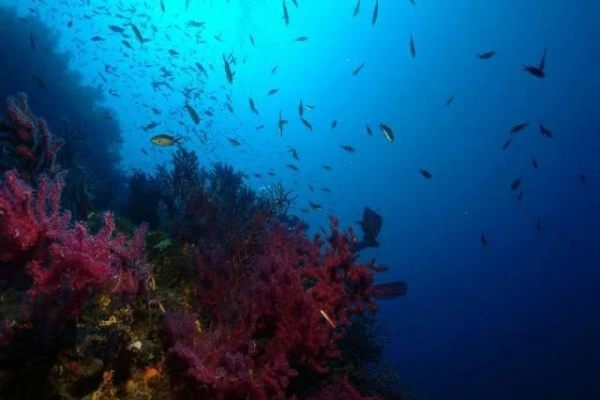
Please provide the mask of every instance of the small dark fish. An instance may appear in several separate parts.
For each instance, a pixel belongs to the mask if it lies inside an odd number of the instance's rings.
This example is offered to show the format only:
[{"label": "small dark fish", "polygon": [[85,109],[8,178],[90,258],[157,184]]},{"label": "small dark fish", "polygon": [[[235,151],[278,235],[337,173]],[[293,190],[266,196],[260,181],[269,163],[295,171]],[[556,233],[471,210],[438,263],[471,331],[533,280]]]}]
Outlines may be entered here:
[{"label": "small dark fish", "polygon": [[580,174],[579,175],[579,181],[581,184],[585,184],[586,182],[586,178],[584,174],[582,173]]},{"label": "small dark fish", "polygon": [[368,125],[366,125],[366,131],[369,136],[372,136],[373,134],[371,127]]},{"label": "small dark fish", "polygon": [[415,0],[409,0],[409,1],[412,5],[416,5],[416,4]]},{"label": "small dark fish", "polygon": [[305,107],[305,108],[310,111],[314,110],[315,107],[316,106],[307,104],[303,106]]},{"label": "small dark fish", "polygon": [[94,41],[105,41],[103,40],[105,39],[100,36],[94,36],[89,40]]},{"label": "small dark fish", "polygon": [[250,41],[253,47],[254,45],[255,47],[255,41],[252,34],[250,34],[249,37]]},{"label": "small dark fish", "polygon": [[510,133],[512,134],[516,134],[520,132],[526,127],[530,124],[529,123],[528,121],[526,122],[520,123],[516,125],[515,125],[510,129]]},{"label": "small dark fish", "polygon": [[171,56],[176,57],[180,55],[180,53],[173,49],[169,49],[168,51]]},{"label": "small dark fish", "polygon": [[121,43],[126,47],[130,49],[134,49],[133,48],[129,42],[125,40],[124,41],[123,39]]},{"label": "small dark fish", "polygon": [[523,200],[524,195],[524,191],[520,191],[517,198],[517,202],[521,202],[522,198]]},{"label": "small dark fish", "polygon": [[353,13],[353,17],[355,17],[359,14],[360,8],[360,0],[357,0],[357,2],[354,9]]},{"label": "small dark fish", "polygon": [[241,142],[234,138],[229,138],[229,137],[227,138],[229,142],[233,147],[237,147],[241,145]]},{"label": "small dark fish", "polygon": [[337,120],[333,120],[331,124],[331,128],[334,129],[337,127]]},{"label": "small dark fish", "polygon": [[538,120],[539,126],[539,128],[541,135],[550,138],[554,138],[554,134],[549,130],[539,121]]},{"label": "small dark fish", "polygon": [[278,66],[276,65],[271,69],[270,73],[273,74],[275,74],[277,72]]},{"label": "small dark fish", "polygon": [[393,132],[390,127],[382,123],[379,124],[380,129],[383,133],[385,137],[389,142],[393,142],[394,140],[394,136]]},{"label": "small dark fish", "polygon": [[67,22],[67,27],[70,28],[73,26],[73,21],[71,20]]},{"label": "small dark fish", "polygon": [[313,210],[318,211],[322,211],[324,208],[321,204],[315,203],[311,201],[309,201],[309,205]]},{"label": "small dark fish", "polygon": [[234,74],[231,69],[230,65],[225,55],[223,54],[222,56],[224,64],[224,68],[226,76],[227,81],[231,84],[233,80]]},{"label": "small dark fish", "polygon": [[144,43],[144,40],[141,34],[141,33],[137,27],[133,24],[131,24],[132,29],[137,40],[142,44]]},{"label": "small dark fish", "polygon": [[163,0],[160,1],[160,6],[162,13],[165,13],[165,5]]},{"label": "small dark fish", "polygon": [[332,171],[333,169],[334,168],[328,165],[324,164],[323,166],[322,164],[322,168],[327,171]]},{"label": "small dark fish", "polygon": [[419,169],[419,173],[426,179],[430,179],[432,178],[432,174],[428,171],[424,169]]},{"label": "small dark fish", "polygon": [[538,78],[544,78],[545,76],[545,63],[547,51],[545,48],[539,64],[539,66],[525,65],[523,65],[523,70]]},{"label": "small dark fish", "polygon": [[373,10],[371,23],[373,27],[376,24],[378,16],[378,0],[376,0],[375,3],[374,9]]},{"label": "small dark fish", "polygon": [[200,62],[196,62],[195,64],[199,71],[205,75],[205,77],[209,77],[208,76],[207,72],[205,68]]},{"label": "small dark fish", "polygon": [[502,150],[506,150],[511,144],[512,143],[512,139],[508,139],[504,144],[502,147]]},{"label": "small dark fish", "polygon": [[271,96],[277,93],[280,90],[277,88],[272,88],[274,89],[270,89],[267,93],[267,95]]},{"label": "small dark fish", "polygon": [[190,20],[192,21],[188,21],[187,24],[188,27],[201,28],[205,26],[205,22],[201,21]]},{"label": "small dark fish", "polygon": [[286,5],[285,0],[283,0],[283,18],[286,25],[289,25],[289,17],[288,10]]},{"label": "small dark fish", "polygon": [[532,157],[531,160],[531,161],[533,168],[537,170],[538,168],[538,163],[536,159]]},{"label": "small dark fish", "polygon": [[412,57],[415,58],[416,56],[416,50],[414,40],[411,34],[410,39],[410,52]]},{"label": "small dark fish", "polygon": [[545,72],[534,66],[528,65],[524,65],[523,68],[523,70],[538,78],[544,78],[545,76]]},{"label": "small dark fish", "polygon": [[296,166],[292,164],[287,164],[286,167],[294,171],[294,172],[298,172],[299,170],[300,169]]},{"label": "small dark fish", "polygon": [[326,193],[330,194],[332,192],[330,188],[326,187],[322,187],[321,190]]},{"label": "small dark fish", "polygon": [[522,183],[522,179],[520,178],[518,179],[516,179],[512,182],[510,187],[512,191],[516,191]]},{"label": "small dark fish", "polygon": [[487,247],[488,243],[488,241],[487,237],[483,234],[480,235],[480,240],[483,247]]},{"label": "small dark fish", "polygon": [[312,184],[308,184],[308,186],[311,192],[314,192],[314,186],[313,188]]},{"label": "small dark fish", "polygon": [[496,52],[495,50],[491,50],[483,53],[478,54],[477,56],[479,59],[486,60],[493,58],[496,54]]},{"label": "small dark fish", "polygon": [[341,145],[340,147],[345,151],[351,154],[355,154],[356,152],[355,148],[351,147],[353,146],[345,145]]},{"label": "small dark fish", "polygon": [[365,66],[366,62],[363,62],[357,67],[353,70],[352,75],[355,76],[359,74],[363,68]]},{"label": "small dark fish", "polygon": [[157,146],[163,147],[167,147],[172,146],[180,142],[182,138],[176,138],[170,135],[166,134],[158,134],[160,135],[153,136],[150,140],[151,143]]},{"label": "small dark fish", "polygon": [[308,131],[312,131],[313,130],[312,126],[309,121],[301,117],[300,119],[302,123]]},{"label": "small dark fish", "polygon": [[532,75],[539,78],[543,78],[546,76],[545,75],[544,71],[536,67],[528,65],[524,65],[523,68],[523,70],[528,72]]},{"label": "small dark fish", "polygon": [[308,37],[304,36],[300,36],[296,38],[293,40],[299,42],[304,42],[308,40]]},{"label": "small dark fish", "polygon": [[298,161],[300,160],[299,158],[299,154],[297,150],[298,149],[292,148],[288,151],[290,151],[294,159]]},{"label": "small dark fish", "polygon": [[142,126],[140,127],[145,131],[151,130],[157,127],[161,123],[157,122],[154,121],[150,123]]},{"label": "small dark fish", "polygon": [[449,106],[454,100],[455,96],[454,94],[448,98],[446,102],[446,106]]},{"label": "small dark fish", "polygon": [[108,25],[109,29],[114,32],[119,33],[123,33],[125,29],[119,26],[113,25]]},{"label": "small dark fish", "polygon": [[541,223],[540,219],[537,219],[536,222],[536,231],[540,232],[541,230]]},{"label": "small dark fish", "polygon": [[258,115],[259,115],[259,111],[257,110],[255,106],[254,101],[252,98],[249,98],[249,106],[252,112],[253,112]]},{"label": "small dark fish", "polygon": [[188,104],[187,103],[184,107],[188,112],[191,118],[196,125],[199,124],[200,120],[200,118],[198,114],[194,108]]},{"label": "small dark fish", "polygon": [[260,130],[264,129],[264,125],[261,124],[261,125],[256,126],[255,129],[256,130]]},{"label": "small dark fish", "polygon": [[304,108],[302,102],[302,100],[300,100],[298,108],[298,112],[300,117],[304,116],[303,115]]},{"label": "small dark fish", "polygon": [[278,132],[279,136],[283,136],[284,127],[288,122],[288,120],[283,119],[281,110],[279,111],[278,128]]}]

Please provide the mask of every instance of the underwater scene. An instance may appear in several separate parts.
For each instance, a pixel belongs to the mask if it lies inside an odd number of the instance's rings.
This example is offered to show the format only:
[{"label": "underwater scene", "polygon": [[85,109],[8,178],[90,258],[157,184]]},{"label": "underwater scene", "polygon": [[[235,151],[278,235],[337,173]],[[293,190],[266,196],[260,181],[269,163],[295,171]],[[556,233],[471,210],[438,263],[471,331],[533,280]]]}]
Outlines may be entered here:
[{"label": "underwater scene", "polygon": [[431,400],[600,399],[600,99],[600,1],[547,0],[0,0],[0,396],[0,400],[140,399],[273,400]]}]

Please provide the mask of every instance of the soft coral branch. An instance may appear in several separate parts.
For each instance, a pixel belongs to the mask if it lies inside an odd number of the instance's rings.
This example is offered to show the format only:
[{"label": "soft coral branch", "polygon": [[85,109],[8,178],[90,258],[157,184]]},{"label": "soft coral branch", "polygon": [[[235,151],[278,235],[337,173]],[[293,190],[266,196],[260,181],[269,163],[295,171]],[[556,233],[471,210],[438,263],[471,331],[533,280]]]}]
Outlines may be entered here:
[{"label": "soft coral branch", "polygon": [[47,177],[42,177],[37,192],[21,180],[20,180],[15,171],[10,171],[5,174],[4,179],[0,187],[0,262],[16,265],[24,262],[28,259],[36,259],[45,248],[48,241],[56,240],[67,227],[71,217],[70,212],[60,212],[60,195],[62,188],[62,181],[58,180],[50,182]]},{"label": "soft coral branch", "polygon": [[59,169],[56,161],[58,152],[64,144],[64,140],[52,134],[44,120],[35,116],[29,107],[27,96],[23,93],[18,93],[15,97],[9,96],[6,101],[6,109],[7,121],[0,124],[0,133],[5,133],[0,138],[8,143],[8,148],[12,154],[13,163],[24,179],[31,182],[41,173],[55,174]]},{"label": "soft coral branch", "polygon": [[84,223],[76,223],[73,228],[69,225],[70,213],[60,211],[61,180],[50,181],[45,177],[41,177],[39,189],[35,191],[18,178],[15,171],[8,171],[0,185],[0,271],[1,275],[27,272],[32,280],[27,294],[33,301],[44,297],[46,305],[59,300],[67,313],[61,317],[67,318],[78,314],[89,297],[98,291],[106,289],[113,293],[128,294],[137,291],[140,280],[144,278],[144,250],[146,227],[142,226],[134,235],[133,244],[129,244],[125,235],[115,233],[115,223],[113,215],[109,213],[104,214],[104,226],[95,234],[91,234]]},{"label": "soft coral branch", "polygon": [[[371,266],[355,263],[355,257],[350,250],[353,240],[352,232],[339,232],[336,220],[332,220],[332,235],[327,242],[317,237],[312,241],[300,230],[291,231],[278,223],[266,225],[245,267],[242,279],[234,286],[229,286],[232,264],[223,261],[224,255],[214,257],[215,250],[199,249],[197,257],[202,285],[198,296],[199,314],[208,316],[209,330],[199,330],[192,316],[174,316],[167,320],[167,363],[171,368],[173,385],[179,394],[218,399],[246,398],[251,400],[288,399],[292,380],[327,381],[334,376],[330,365],[341,357],[340,342],[351,323],[350,316],[363,313],[366,309],[377,310],[371,296],[373,273]],[[343,387],[350,398],[361,399],[357,391],[345,380],[340,380],[339,387]]]}]

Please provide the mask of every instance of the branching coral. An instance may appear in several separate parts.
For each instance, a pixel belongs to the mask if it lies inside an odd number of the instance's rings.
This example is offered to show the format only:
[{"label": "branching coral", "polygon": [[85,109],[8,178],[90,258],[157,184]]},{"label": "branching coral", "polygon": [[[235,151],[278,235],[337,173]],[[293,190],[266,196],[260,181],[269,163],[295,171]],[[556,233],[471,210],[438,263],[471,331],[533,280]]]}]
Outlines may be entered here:
[{"label": "branching coral", "polygon": [[280,181],[278,183],[264,187],[259,192],[260,197],[265,201],[268,208],[273,215],[278,218],[282,218],[286,216],[290,208],[296,200],[298,196],[293,196],[293,190],[286,188]]},{"label": "branching coral", "polygon": [[51,306],[51,301],[60,298],[64,314],[58,317],[63,318],[79,314],[87,298],[99,289],[121,294],[136,293],[139,281],[147,278],[143,260],[146,227],[142,226],[136,233],[131,244],[127,244],[127,238],[122,234],[115,234],[114,216],[108,212],[104,217],[104,227],[92,236],[84,223],[78,223],[70,227],[70,213],[60,211],[60,196],[63,183],[59,180],[52,182],[42,176],[37,192],[18,178],[15,171],[8,171],[0,186],[0,276],[8,277],[9,281],[16,276],[22,276],[26,271],[33,282],[27,292],[32,300],[45,299],[44,303]]},{"label": "branching coral", "polygon": [[165,227],[177,240],[209,247],[221,246],[228,251],[243,246],[245,242],[252,240],[258,226],[265,222],[270,217],[270,211],[244,183],[242,174],[234,171],[231,166],[218,163],[209,171],[199,167],[196,153],[179,148],[173,158],[174,170],[168,171],[164,166],[158,169],[155,180],[161,184],[161,198],[166,205],[169,216],[169,226]]},{"label": "branching coral", "polygon": [[[55,173],[59,170],[56,164],[57,153],[65,142],[51,133],[44,120],[35,117],[29,107],[27,97],[24,93],[18,93],[16,97],[11,96],[6,100],[7,116],[7,122],[0,122],[0,142],[12,153],[10,166],[5,164],[5,168],[17,168],[24,179],[33,182],[39,173]],[[3,159],[5,163],[10,160]]]},{"label": "branching coral", "polygon": [[[319,398],[318,387],[323,383],[323,390],[344,380],[335,380],[330,364],[341,356],[339,344],[351,322],[350,316],[363,313],[367,308],[375,312],[376,306],[371,297],[373,272],[369,265],[355,264],[355,257],[350,251],[352,234],[338,231],[337,222],[332,220],[332,237],[327,243],[318,237],[311,241],[299,229],[291,232],[285,227],[276,223],[266,226],[254,248],[254,254],[237,286],[229,286],[232,267],[224,255],[197,254],[200,279],[197,301],[198,314],[209,328],[201,328],[202,322],[191,315],[172,316],[168,320],[166,332],[167,360],[175,390],[181,398],[192,396],[219,399],[288,399],[293,382],[311,377],[317,384],[313,398]],[[350,387],[348,398],[362,399],[357,390]]]}]

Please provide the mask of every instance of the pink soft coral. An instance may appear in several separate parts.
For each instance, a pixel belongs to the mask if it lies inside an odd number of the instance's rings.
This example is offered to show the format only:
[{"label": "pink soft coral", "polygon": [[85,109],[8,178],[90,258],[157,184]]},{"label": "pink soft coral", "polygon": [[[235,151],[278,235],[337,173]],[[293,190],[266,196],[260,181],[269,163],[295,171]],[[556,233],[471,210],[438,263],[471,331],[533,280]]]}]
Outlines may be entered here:
[{"label": "pink soft coral", "polygon": [[81,310],[86,300],[97,291],[105,289],[117,294],[130,294],[137,291],[140,280],[144,279],[143,260],[146,226],[136,232],[132,244],[128,244],[125,235],[115,233],[115,224],[113,215],[109,213],[104,214],[104,227],[94,235],[90,234],[85,224],[79,223],[70,228],[70,213],[60,211],[60,198],[62,183],[59,179],[51,182],[45,177],[40,178],[40,188],[36,191],[19,179],[15,171],[8,171],[0,185],[0,275],[12,277],[27,272],[33,281],[27,292],[32,301],[43,297],[48,305],[59,299],[65,312],[61,318],[77,315]]},{"label": "pink soft coral", "polygon": [[[299,231],[290,231],[284,226],[273,224],[266,228],[261,239],[256,242],[253,255],[245,268],[241,279],[232,281],[232,265],[222,252],[214,251],[196,254],[203,286],[199,290],[199,312],[209,316],[210,329],[199,332],[192,316],[173,316],[167,320],[167,363],[171,368],[173,384],[180,397],[193,396],[224,400],[244,398],[257,400],[294,398],[290,390],[292,379],[296,377],[314,382],[326,381],[333,375],[329,365],[341,355],[339,344],[351,322],[349,316],[363,312],[367,308],[375,312],[376,307],[371,297],[373,272],[370,265],[355,264],[355,257],[350,250],[353,240],[352,233],[342,233],[337,228],[337,221],[332,220],[332,235],[326,243],[319,236],[312,240]],[[357,391],[345,380],[340,380],[350,398],[361,399]]]}]

